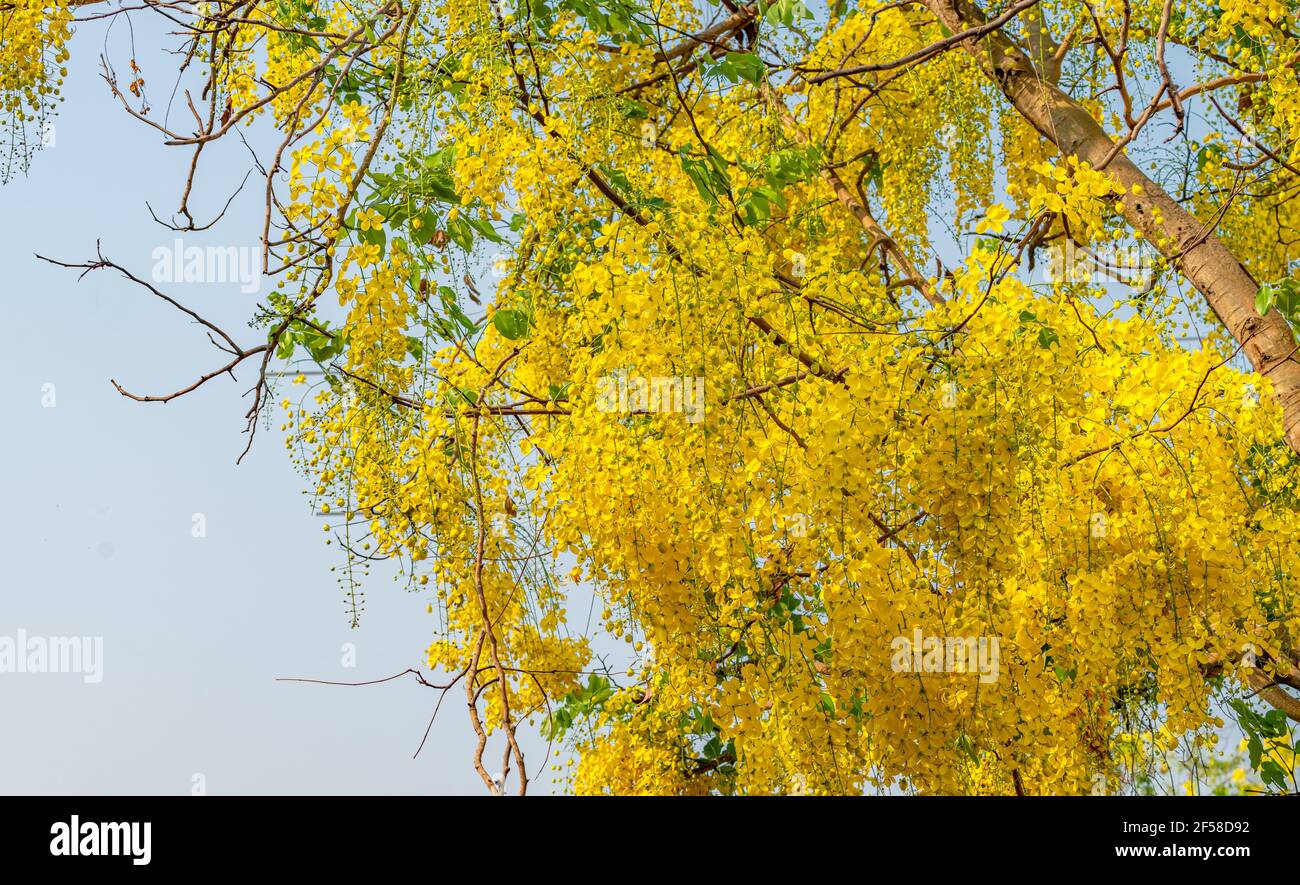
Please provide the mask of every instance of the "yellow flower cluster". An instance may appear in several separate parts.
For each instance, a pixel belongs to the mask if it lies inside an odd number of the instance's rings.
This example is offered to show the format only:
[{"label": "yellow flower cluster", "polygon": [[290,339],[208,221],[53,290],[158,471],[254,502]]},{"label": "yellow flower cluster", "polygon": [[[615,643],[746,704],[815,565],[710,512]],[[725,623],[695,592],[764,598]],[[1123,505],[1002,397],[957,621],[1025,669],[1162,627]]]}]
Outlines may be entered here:
[{"label": "yellow flower cluster", "polygon": [[[1157,772],[1177,746],[1209,752],[1224,725],[1218,705],[1245,678],[1241,648],[1282,661],[1294,652],[1300,566],[1300,462],[1286,446],[1269,379],[1233,369],[1219,335],[1195,351],[1176,345],[1187,312],[1174,286],[1136,287],[1109,303],[1085,286],[1032,287],[1007,225],[1051,214],[1075,243],[1117,238],[1115,181],[1076,157],[1051,158],[1036,131],[1000,112],[1002,97],[964,51],[890,68],[876,63],[921,51],[946,33],[921,6],[870,1],[811,40],[765,19],[762,52],[668,54],[642,19],[539,4],[526,22],[479,0],[427,5],[311,3],[312,33],[287,33],[291,5],[255,3],[224,35],[220,82],[236,111],[272,95],[270,122],[290,133],[287,183],[272,179],[283,278],[263,317],[278,350],[317,361],[326,379],[284,403],[286,445],[307,475],[355,615],[365,580],[389,567],[432,614],[426,663],[463,687],[483,742],[532,721],[579,756],[563,783],[581,793],[1087,792]],[[1284,187],[1224,222],[1273,269],[1289,267],[1284,248],[1261,245],[1269,223],[1296,224]],[[697,3],[670,0],[653,9],[665,33],[694,33],[707,24]],[[1293,127],[1291,73],[1272,59],[1269,126]],[[1238,2],[1224,16],[1253,34],[1276,10]],[[1223,191],[1235,161],[1209,151],[1197,174]],[[1150,44],[1160,4],[1134,6],[1133,45]],[[852,90],[811,83],[827,70],[866,66]],[[67,30],[28,24],[26,46],[54,47]],[[763,59],[800,53],[795,75],[769,78]],[[960,254],[936,257],[937,219],[949,224]],[[24,61],[22,83],[50,76]]]},{"label": "yellow flower cluster", "polygon": [[3,156],[0,183],[12,173],[15,165],[23,167],[36,147],[49,142],[50,114],[60,98],[60,86],[67,73],[65,65],[68,58],[67,42],[71,36],[72,7],[66,0],[10,0],[0,6],[0,152]]},{"label": "yellow flower cluster", "polygon": [[1122,194],[1123,190],[1105,173],[1093,169],[1089,163],[1076,157],[1069,157],[1059,164],[1047,162],[1036,165],[1033,171],[1039,175],[1039,182],[1032,186],[1027,196],[1031,212],[1046,211],[1060,216],[1069,235],[1086,244],[1104,237],[1107,219],[1112,215],[1114,198]]},{"label": "yellow flower cluster", "polygon": [[20,122],[37,112],[57,96],[59,84],[66,73],[65,63],[68,57],[66,43],[71,35],[72,6],[65,0],[9,0],[0,11],[0,99],[0,114],[15,116]]}]

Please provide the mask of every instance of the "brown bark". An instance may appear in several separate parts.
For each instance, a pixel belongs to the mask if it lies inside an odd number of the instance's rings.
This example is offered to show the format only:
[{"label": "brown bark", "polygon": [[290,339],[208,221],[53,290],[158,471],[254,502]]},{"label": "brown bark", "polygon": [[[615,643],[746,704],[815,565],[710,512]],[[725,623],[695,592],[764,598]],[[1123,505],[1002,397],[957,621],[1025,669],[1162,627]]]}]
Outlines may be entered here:
[{"label": "brown bark", "polygon": [[[1297,344],[1288,323],[1276,309],[1261,318],[1254,307],[1258,283],[1210,229],[1173,199],[1120,151],[1111,158],[1106,171],[1127,190],[1138,184],[1143,193],[1122,197],[1120,207],[1127,222],[1174,264],[1198,290],[1244,351],[1255,370],[1273,381],[1275,395],[1283,409],[1286,438],[1294,450],[1300,453],[1300,360],[1296,359]],[[1056,146],[1063,156],[1074,155],[1098,168],[1114,153],[1115,144],[1082,106],[1037,73],[1028,55],[1000,30],[962,44],[1023,117]],[[947,27],[956,33],[985,23],[984,11],[968,0],[925,0],[926,6]]]}]

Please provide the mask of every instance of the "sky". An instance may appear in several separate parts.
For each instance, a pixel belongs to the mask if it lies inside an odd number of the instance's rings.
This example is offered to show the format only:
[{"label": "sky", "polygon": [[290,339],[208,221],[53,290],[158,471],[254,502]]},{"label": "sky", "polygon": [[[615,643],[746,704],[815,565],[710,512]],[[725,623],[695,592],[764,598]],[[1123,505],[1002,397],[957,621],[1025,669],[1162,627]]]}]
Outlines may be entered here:
[{"label": "sky", "polygon": [[[251,373],[221,379],[169,404],[136,403],[116,393],[111,378],[134,392],[160,394],[180,388],[220,363],[199,327],[145,290],[105,270],[85,276],[38,261],[36,253],[75,263],[93,258],[98,238],[106,256],[148,279],[157,248],[171,248],[177,235],[152,221],[146,202],[164,217],[177,203],[190,157],[117,107],[98,71],[102,51],[122,70],[134,51],[154,106],[164,106],[175,65],[155,16],[137,13],[129,29],[97,22],[79,26],[51,145],[36,156],[29,173],[0,188],[0,414],[6,417],[0,448],[0,670],[7,637],[88,637],[102,641],[102,680],[90,673],[0,672],[0,794],[431,794],[484,792],[471,764],[473,735],[458,697],[449,697],[418,759],[413,758],[438,696],[409,677],[366,688],[277,682],[281,676],[363,682],[418,667],[435,630],[424,599],[383,578],[372,579],[360,628],[351,630],[342,592],[329,568],[342,558],[326,539],[285,451],[279,425],[261,429],[251,452],[238,467]],[[246,347],[264,335],[246,326],[259,295],[237,282],[160,286],[226,329]],[[247,152],[236,143],[204,152],[203,183],[192,204],[200,224],[217,213],[249,167]],[[254,246],[262,224],[258,195],[252,181],[215,232],[184,236],[186,245]],[[547,749],[535,736],[525,746],[535,770]],[[533,771],[535,793],[549,790],[545,772]]]}]

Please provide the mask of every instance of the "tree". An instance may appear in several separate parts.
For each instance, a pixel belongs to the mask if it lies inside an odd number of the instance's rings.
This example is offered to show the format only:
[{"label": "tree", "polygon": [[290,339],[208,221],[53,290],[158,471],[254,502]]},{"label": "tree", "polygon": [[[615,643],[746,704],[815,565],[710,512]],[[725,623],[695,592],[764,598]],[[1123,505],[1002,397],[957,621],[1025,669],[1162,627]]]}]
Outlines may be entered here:
[{"label": "tree", "polygon": [[[254,165],[265,191],[262,268],[278,285],[256,317],[266,339],[247,344],[209,324],[218,362],[185,388],[140,400],[166,402],[250,364],[256,371],[247,434],[272,410],[275,359],[314,362],[324,375],[314,392],[282,400],[286,441],[312,485],[349,579],[392,559],[436,614],[427,664],[463,695],[478,744],[473,763],[489,791],[525,790],[533,775],[516,736],[531,720],[580,754],[568,785],[582,793],[814,792],[1049,793],[1146,789],[1180,764],[1201,772],[1234,719],[1259,782],[1272,791],[1294,791],[1300,533],[1300,289],[1295,274],[1300,180],[1300,7],[1296,3],[1027,0],[982,8],[965,0],[846,0],[814,11],[795,0],[737,6],[636,0],[396,0],[358,4],[220,0],[143,4],[185,28],[180,87],[193,121],[160,119],[105,62],[107,88],[122,109],[195,158],[172,224],[199,230],[188,206],[207,144],[264,126],[276,135]],[[69,4],[4,0],[0,85],[13,132],[48,106],[68,35]],[[602,600],[602,635],[569,628],[569,606],[583,586]],[[101,253],[76,268],[122,272],[182,309],[166,292]],[[609,639],[626,641],[632,665],[615,673]]]}]

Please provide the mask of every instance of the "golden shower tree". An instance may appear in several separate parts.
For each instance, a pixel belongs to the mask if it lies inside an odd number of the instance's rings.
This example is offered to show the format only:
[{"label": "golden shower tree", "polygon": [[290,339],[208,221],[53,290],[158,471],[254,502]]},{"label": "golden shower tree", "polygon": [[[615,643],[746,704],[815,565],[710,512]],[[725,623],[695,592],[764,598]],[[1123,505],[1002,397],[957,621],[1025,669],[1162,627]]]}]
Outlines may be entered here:
[{"label": "golden shower tree", "polygon": [[[537,774],[517,738],[531,721],[578,754],[566,785],[578,792],[655,793],[1068,793],[1149,789],[1181,764],[1201,776],[1221,736],[1238,729],[1262,789],[1294,791],[1300,555],[1300,284],[1294,276],[1300,232],[1300,3],[1256,0],[837,0],[828,8],[791,0],[714,4],[663,0],[180,0],[132,5],[0,0],[0,99],[11,155],[23,161],[33,128],[52,109],[74,19],[160,13],[179,31],[181,117],[161,118],[141,97],[137,65],[105,60],[106,98],[194,159],[174,216],[177,230],[200,229],[189,207],[209,143],[258,132],[264,271],[277,285],[254,319],[265,334],[250,342],[206,322],[216,361],[174,393],[121,393],[155,403],[251,370],[248,439],[276,408],[270,369],[282,358],[318,363],[322,383],[280,401],[287,444],[311,483],[349,582],[385,560],[429,599],[433,687],[461,694],[478,744],[472,762],[488,790],[524,792]],[[582,632],[567,607],[589,589],[603,609],[602,632]],[[78,268],[121,272],[171,301],[169,294],[101,253]],[[630,664],[611,666],[614,639]]]}]

